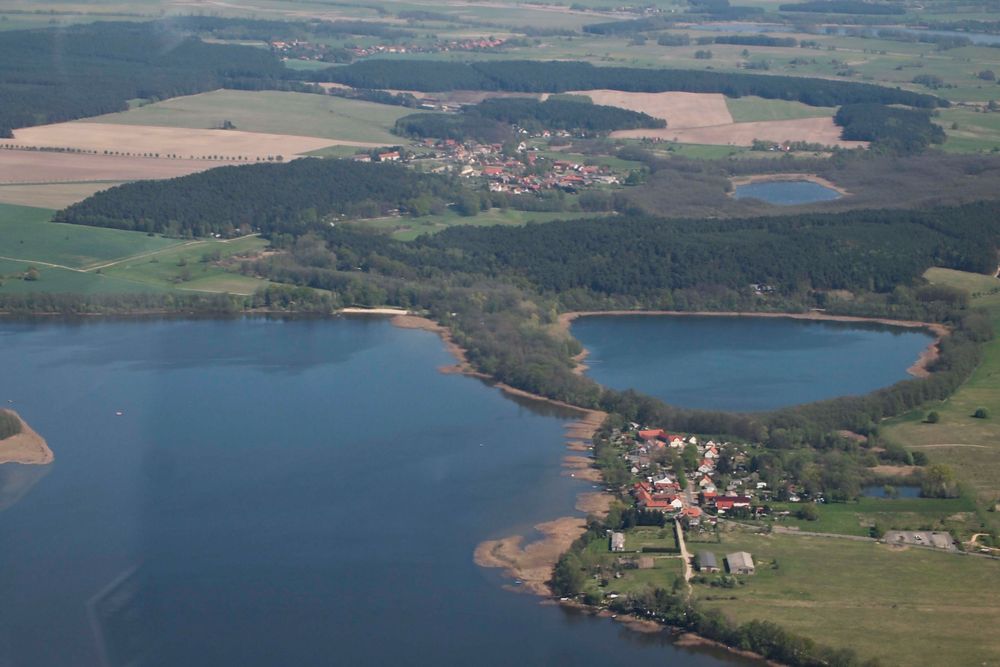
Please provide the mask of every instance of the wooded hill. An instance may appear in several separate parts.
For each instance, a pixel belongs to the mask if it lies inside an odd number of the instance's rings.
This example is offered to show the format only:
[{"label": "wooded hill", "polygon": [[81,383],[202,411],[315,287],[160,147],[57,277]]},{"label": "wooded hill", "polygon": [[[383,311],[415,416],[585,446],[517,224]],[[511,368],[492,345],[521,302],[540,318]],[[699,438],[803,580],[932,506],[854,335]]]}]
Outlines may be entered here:
[{"label": "wooded hill", "polygon": [[221,88],[305,90],[309,87],[286,79],[287,71],[279,60],[268,51],[247,46],[210,44],[171,29],[168,23],[97,23],[49,29],[0,32],[0,136],[10,137],[12,129],[126,110],[129,98],[161,99]]},{"label": "wooded hill", "polygon": [[168,234],[175,236],[204,236],[217,233],[229,236],[239,232],[260,231],[268,235],[301,233],[317,226],[325,216],[375,217],[423,198],[453,201],[459,188],[444,177],[418,173],[399,165],[357,163],[347,160],[300,159],[287,163],[223,167],[165,181],[137,181],[100,192],[57,213],[55,219],[60,222]]},{"label": "wooded hill", "polygon": [[476,90],[522,92],[563,92],[577,90],[609,89],[633,92],[662,92],[671,91],[719,93],[732,97],[753,95],[769,99],[795,100],[814,106],[838,106],[844,104],[868,102],[930,108],[949,105],[947,101],[930,95],[870,84],[799,77],[762,75],[695,70],[598,67],[586,62],[498,61],[465,63],[444,61],[390,59],[372,59],[314,72],[311,80],[340,83],[360,88],[396,89],[425,91]]},{"label": "wooded hill", "polygon": [[571,132],[577,134],[598,134],[625,129],[666,127],[666,121],[638,112],[611,106],[591,104],[589,98],[582,100],[549,99],[545,101],[525,97],[521,98],[497,98],[485,100],[479,104],[465,106],[459,116],[420,113],[398,119],[394,131],[400,135],[420,138],[433,137],[463,141],[470,139],[491,143],[503,142],[513,136],[511,125],[534,133],[546,130]]}]

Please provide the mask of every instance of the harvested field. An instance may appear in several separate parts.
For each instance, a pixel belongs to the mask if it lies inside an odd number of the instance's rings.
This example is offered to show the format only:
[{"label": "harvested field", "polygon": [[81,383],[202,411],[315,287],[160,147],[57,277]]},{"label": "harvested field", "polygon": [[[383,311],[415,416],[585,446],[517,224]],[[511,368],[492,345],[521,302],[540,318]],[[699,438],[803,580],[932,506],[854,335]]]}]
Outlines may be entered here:
[{"label": "harvested field", "polygon": [[172,178],[232,163],[206,160],[166,159],[11,150],[0,150],[0,184],[37,184],[62,182],[115,181]]},{"label": "harvested field", "polygon": [[589,91],[575,91],[570,94],[589,96],[595,104],[613,106],[644,113],[657,118],[666,119],[669,129],[694,128],[732,124],[733,120],[724,95],[711,93],[666,92],[656,93],[638,93],[609,90],[591,90]]},{"label": "harvested field", "polygon": [[376,147],[382,144],[340,141],[322,138],[246,132],[234,130],[215,130],[100,123],[75,121],[14,130],[15,137],[9,144],[32,147],[71,148],[95,151],[126,151],[133,154],[149,153],[199,159],[214,155],[229,158],[245,158],[250,161],[280,155],[288,157],[322,148],[337,143],[362,147]]},{"label": "harvested field", "polygon": [[83,200],[97,192],[121,184],[121,182],[86,182],[82,183],[24,184],[0,185],[0,203],[54,209],[62,208]]},{"label": "harvested field", "polygon": [[685,129],[681,128],[647,129],[627,130],[614,132],[610,135],[615,138],[652,138],[681,143],[749,146],[756,139],[778,142],[789,141],[799,141],[852,148],[866,146],[865,142],[845,141],[840,138],[840,128],[835,125],[832,118],[806,118],[782,121],[766,121],[742,123]]},{"label": "harvested field", "polygon": [[113,125],[135,125],[208,130],[220,128],[227,121],[232,124],[232,131],[277,135],[288,135],[327,139],[329,144],[355,144],[351,142],[370,142],[382,145],[399,143],[399,138],[389,132],[397,119],[413,112],[408,108],[332,96],[293,92],[217,90],[211,92],[174,98],[117,113],[86,119],[87,123],[105,123]]}]

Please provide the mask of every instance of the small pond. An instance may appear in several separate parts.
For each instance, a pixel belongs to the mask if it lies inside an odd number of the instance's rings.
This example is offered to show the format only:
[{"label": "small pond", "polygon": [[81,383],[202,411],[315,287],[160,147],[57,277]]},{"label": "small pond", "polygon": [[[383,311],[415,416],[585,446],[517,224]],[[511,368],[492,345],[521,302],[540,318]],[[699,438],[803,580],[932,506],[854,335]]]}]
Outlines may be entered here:
[{"label": "small pond", "polygon": [[843,196],[837,190],[811,181],[803,180],[763,181],[736,186],[734,190],[734,198],[739,199],[757,199],[775,205],[795,205],[812,203],[837,199]]},{"label": "small pond", "polygon": [[891,496],[886,493],[886,487],[883,485],[869,485],[862,488],[862,495],[866,497],[879,498],[888,498],[892,497],[899,498],[919,498],[921,490],[919,486],[908,486],[906,485],[892,486],[895,490],[895,495]]}]

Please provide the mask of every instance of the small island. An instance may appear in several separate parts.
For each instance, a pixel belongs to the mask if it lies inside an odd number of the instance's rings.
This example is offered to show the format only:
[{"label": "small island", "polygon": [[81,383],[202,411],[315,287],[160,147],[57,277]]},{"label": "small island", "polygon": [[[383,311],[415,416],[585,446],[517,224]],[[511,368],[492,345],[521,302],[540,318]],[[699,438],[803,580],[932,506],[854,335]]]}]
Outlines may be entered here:
[{"label": "small island", "polygon": [[55,457],[44,439],[37,433],[14,411],[4,409],[0,409],[0,464],[13,463],[40,465],[50,464]]}]

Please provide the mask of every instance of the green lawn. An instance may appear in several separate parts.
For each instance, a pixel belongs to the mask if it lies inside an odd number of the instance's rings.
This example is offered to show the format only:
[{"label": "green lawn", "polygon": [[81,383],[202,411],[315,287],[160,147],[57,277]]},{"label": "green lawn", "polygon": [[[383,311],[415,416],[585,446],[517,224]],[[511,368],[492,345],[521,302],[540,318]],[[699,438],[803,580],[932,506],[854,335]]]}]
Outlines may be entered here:
[{"label": "green lawn", "polygon": [[37,262],[44,262],[76,268],[84,268],[107,261],[161,249],[176,245],[178,241],[141,233],[75,225],[52,223],[53,210],[5,204],[0,204],[0,256]]},{"label": "green lawn", "polygon": [[[615,593],[624,594],[652,586],[671,587],[675,579],[682,577],[683,567],[681,560],[675,553],[652,553],[642,554],[636,553],[642,546],[676,549],[673,525],[669,524],[663,528],[653,527],[637,527],[626,531],[626,553],[610,553],[607,540],[597,540],[589,545],[580,557],[587,567],[600,566],[609,583],[605,586],[601,581],[592,578],[587,581],[585,592],[603,595]],[[633,559],[641,555],[653,558],[654,567],[650,569],[627,568],[617,565],[619,558]],[[621,577],[614,577],[615,572],[620,573]]]},{"label": "green lawn", "polygon": [[188,290],[249,294],[267,282],[241,275],[218,265],[213,258],[216,251],[222,259],[233,255],[260,250],[266,246],[267,242],[256,237],[246,237],[232,241],[204,240],[189,242],[150,256],[140,256],[104,269],[107,275],[158,288],[174,288]]},{"label": "green lawn", "polygon": [[[18,261],[0,260],[0,294],[20,294],[36,292],[89,294],[161,291],[156,287],[119,278],[88,272],[42,266],[30,262]],[[29,281],[21,279],[29,267],[35,267],[39,273],[39,280]]]},{"label": "green lawn", "polygon": [[473,216],[463,216],[451,211],[438,215],[430,215],[417,218],[401,217],[394,217],[360,221],[358,224],[391,231],[393,238],[405,241],[412,240],[421,235],[436,233],[453,226],[465,225],[478,226],[505,225],[522,225],[531,222],[549,222],[555,220],[567,220],[607,215],[583,212],[529,212],[510,209],[492,209]]},{"label": "green lawn", "polygon": [[[948,139],[942,147],[945,151],[954,152],[979,152],[1000,149],[1000,112],[978,112],[963,108],[940,109],[938,123],[945,129]],[[1000,99],[1000,86],[997,86],[996,96]]]},{"label": "green lawn", "polygon": [[87,121],[96,122],[206,129],[218,128],[226,119],[234,124],[237,130],[253,132],[307,136],[354,141],[393,144],[400,142],[400,138],[388,132],[397,119],[414,111],[408,108],[315,94],[287,92],[219,90],[211,92],[168,100],[118,113],[99,116]]},{"label": "green lawn", "polygon": [[782,120],[790,120],[815,117],[832,117],[837,109],[826,107],[811,107],[800,102],[781,100],[769,100],[753,96],[737,98],[726,98],[727,106],[735,122],[744,122]]},{"label": "green lawn", "polygon": [[734,620],[766,619],[829,646],[852,647],[865,658],[877,658],[885,665],[1000,665],[1000,634],[992,631],[1000,621],[1000,562],[918,548],[899,550],[881,544],[815,537],[734,533],[724,533],[722,543],[713,548],[719,558],[730,552],[744,550],[752,554],[758,573],[741,579],[747,583],[730,590],[695,584],[694,590],[704,606],[718,609]]},{"label": "green lawn", "polygon": [[[974,501],[963,498],[949,499],[911,498],[886,499],[864,497],[855,502],[816,504],[819,515],[817,521],[807,521],[790,516],[777,519],[775,525],[795,528],[804,531],[866,536],[870,534],[869,528],[876,523],[885,529],[920,529],[926,526],[935,529],[944,529],[962,524],[975,510]],[[802,507],[802,503],[770,503],[775,511],[788,511],[793,512]]]}]

